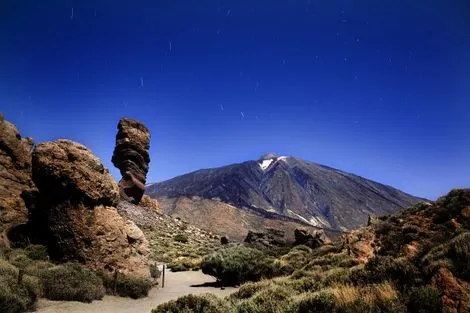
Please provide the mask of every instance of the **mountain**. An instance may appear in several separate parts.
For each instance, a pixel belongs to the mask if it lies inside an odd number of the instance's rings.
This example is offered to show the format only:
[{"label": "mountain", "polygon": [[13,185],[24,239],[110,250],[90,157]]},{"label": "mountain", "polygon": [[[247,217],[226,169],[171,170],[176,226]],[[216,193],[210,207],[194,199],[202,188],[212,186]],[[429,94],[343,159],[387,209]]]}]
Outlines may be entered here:
[{"label": "mountain", "polygon": [[[212,169],[204,169],[187,174],[159,183],[146,186],[146,194],[161,201],[163,210],[171,214],[179,214],[188,219],[198,219],[194,216],[205,214],[204,220],[209,220],[215,216],[219,219],[223,219],[217,210],[222,205],[229,205],[245,212],[269,219],[283,219],[296,220],[303,224],[334,231],[345,231],[365,225],[370,215],[385,215],[424,200],[388,186],[348,173],[322,165],[292,157],[279,156],[274,154],[267,154],[259,159]],[[189,199],[199,199],[197,197],[219,203],[210,212],[201,204],[193,204],[190,210],[175,205],[181,197]]]}]

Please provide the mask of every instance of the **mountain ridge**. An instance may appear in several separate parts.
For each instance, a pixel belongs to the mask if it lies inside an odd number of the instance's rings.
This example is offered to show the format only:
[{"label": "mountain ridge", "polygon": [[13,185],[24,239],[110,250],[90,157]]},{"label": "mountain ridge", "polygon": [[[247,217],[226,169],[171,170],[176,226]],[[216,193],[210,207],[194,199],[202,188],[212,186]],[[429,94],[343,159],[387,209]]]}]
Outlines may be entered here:
[{"label": "mountain ridge", "polygon": [[249,211],[268,212],[296,219],[312,226],[339,231],[346,231],[364,225],[369,215],[379,215],[388,214],[426,199],[412,196],[391,186],[373,181],[363,177],[324,165],[290,156],[281,156],[271,153],[257,159],[215,168],[201,169],[159,183],[146,185],[146,193],[153,198],[165,197],[170,198],[198,196],[207,199],[217,199],[241,209],[244,208]]}]

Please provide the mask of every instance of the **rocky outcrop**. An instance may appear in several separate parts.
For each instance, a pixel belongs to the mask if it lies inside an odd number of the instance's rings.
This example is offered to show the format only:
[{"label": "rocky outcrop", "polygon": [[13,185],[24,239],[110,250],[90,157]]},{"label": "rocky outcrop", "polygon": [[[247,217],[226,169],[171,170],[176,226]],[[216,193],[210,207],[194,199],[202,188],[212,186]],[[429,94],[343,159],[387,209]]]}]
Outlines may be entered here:
[{"label": "rocky outcrop", "polygon": [[349,256],[356,258],[360,263],[366,263],[375,256],[377,251],[375,241],[376,238],[374,230],[369,226],[367,226],[353,231],[341,237],[343,246]]},{"label": "rocky outcrop", "polygon": [[150,136],[149,130],[141,123],[133,119],[123,118],[118,122],[118,132],[116,138],[116,144],[112,159],[113,164],[120,170],[122,177],[119,183],[121,198],[132,203],[137,204],[140,202],[145,190],[146,177],[150,160],[149,154]]},{"label": "rocky outcrop", "polygon": [[22,138],[14,124],[7,121],[0,114],[0,245],[8,245],[8,232],[17,226],[26,223],[28,216],[28,212],[23,199],[22,194],[33,189],[31,177],[31,151],[33,144],[32,138]]},{"label": "rocky outcrop", "polygon": [[132,222],[125,219],[119,215],[115,207],[119,201],[119,187],[98,158],[84,146],[69,140],[59,140],[54,142],[48,142],[37,145],[32,154],[32,174],[33,180],[39,190],[39,195],[35,207],[31,213],[30,229],[34,235],[43,234],[38,241],[47,245],[51,257],[59,261],[66,261],[73,260],[81,262],[94,269],[111,271],[118,270],[122,273],[135,276],[149,277],[148,260],[148,243],[140,229]]},{"label": "rocky outcrop", "polygon": [[144,195],[141,200],[139,204],[142,207],[144,207],[156,212],[162,214],[162,213],[161,209],[157,200],[153,199],[146,195]]},{"label": "rocky outcrop", "polygon": [[304,229],[296,229],[294,232],[295,241],[294,245],[305,245],[313,249],[323,245],[330,242],[323,231],[316,231],[311,233],[308,231]]},{"label": "rocky outcrop", "polygon": [[281,247],[286,245],[285,235],[284,231],[275,229],[268,229],[264,232],[249,231],[244,241],[247,244],[258,248],[262,248]]}]

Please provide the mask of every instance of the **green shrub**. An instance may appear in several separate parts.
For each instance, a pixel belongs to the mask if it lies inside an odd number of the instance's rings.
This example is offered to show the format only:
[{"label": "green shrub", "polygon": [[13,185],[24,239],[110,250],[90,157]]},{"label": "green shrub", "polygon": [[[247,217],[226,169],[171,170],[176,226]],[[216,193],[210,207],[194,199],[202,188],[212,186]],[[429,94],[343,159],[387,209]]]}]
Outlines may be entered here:
[{"label": "green shrub", "polygon": [[41,279],[44,295],[47,298],[53,300],[62,300],[75,301],[90,302],[94,300],[100,299],[104,296],[105,292],[101,278],[93,271],[82,265],[74,263],[69,263],[51,268],[42,272]]},{"label": "green shrub", "polygon": [[440,297],[439,291],[429,286],[423,286],[418,288],[414,288],[411,292],[409,296],[408,306],[408,312],[419,313],[438,313],[442,312],[441,295]]},{"label": "green shrub", "polygon": [[302,250],[297,247],[293,248],[288,254],[282,256],[280,259],[281,268],[287,266],[287,265],[291,268],[295,270],[300,269],[305,266],[308,262],[310,257],[311,250],[309,251]]},{"label": "green shrub", "polygon": [[34,260],[48,261],[49,260],[49,256],[46,247],[41,245],[27,245],[24,250],[26,255],[31,259]]},{"label": "green shrub", "polygon": [[0,259],[0,277],[4,277],[15,276],[15,278],[18,274],[18,269],[7,261],[8,260]]},{"label": "green shrub", "polygon": [[160,305],[156,308],[152,310],[152,313],[226,313],[230,311],[226,303],[221,299],[216,296],[211,294],[199,295],[194,295],[190,294],[169,302]]},{"label": "green shrub", "polygon": [[345,253],[332,253],[314,258],[303,268],[306,270],[312,270],[315,266],[319,266],[323,269],[327,269],[337,267],[351,267],[357,265],[358,261]]},{"label": "green shrub", "polygon": [[18,273],[14,267],[9,269],[6,266],[2,265],[2,269],[0,272],[0,312],[5,313],[19,313],[34,309],[36,301],[40,294],[40,285],[37,278],[25,275],[19,285],[18,282]]},{"label": "green shrub", "polygon": [[318,291],[324,287],[323,283],[321,280],[317,279],[313,276],[307,276],[299,279],[295,279],[286,281],[284,284],[297,293],[309,292],[313,292]]},{"label": "green shrub", "polygon": [[345,268],[335,268],[328,271],[322,273],[323,275],[323,283],[328,286],[335,284],[349,284],[352,282],[351,277],[352,270]]},{"label": "green shrub", "polygon": [[182,234],[178,234],[176,235],[175,235],[173,239],[174,239],[174,241],[183,243],[187,243],[188,241],[188,237],[186,235]]},{"label": "green shrub", "polygon": [[248,281],[256,281],[262,278],[268,278],[274,276],[276,273],[276,269],[272,258],[267,256],[259,250],[242,246],[230,246],[222,248],[218,251],[204,257],[201,266],[203,273],[216,277],[220,281],[224,284],[231,285],[236,285]]},{"label": "green shrub", "polygon": [[423,264],[428,275],[431,275],[441,267],[445,267],[452,271],[456,275],[465,279],[470,279],[470,231],[457,236],[448,242],[435,247],[429,251],[427,255],[423,259]]},{"label": "green shrub", "polygon": [[[446,196],[442,197],[437,200],[436,205],[439,208],[436,213],[433,219],[433,223],[443,223],[458,215],[462,209],[470,205],[470,189],[456,189],[449,192]],[[467,227],[469,224],[468,219],[465,223]]]},{"label": "green shrub", "polygon": [[289,278],[292,279],[299,279],[307,276],[310,275],[311,272],[307,271],[303,269],[299,270],[297,270],[292,273]]},{"label": "green shrub", "polygon": [[266,288],[272,284],[273,283],[267,280],[262,280],[262,281],[250,283],[243,284],[238,290],[229,296],[229,298],[234,299],[246,299],[251,297],[256,293],[261,290]]},{"label": "green shrub", "polygon": [[142,298],[148,296],[148,292],[153,287],[152,283],[148,280],[143,278],[128,276],[118,273],[118,275],[101,272],[100,275],[103,281],[104,286],[107,294],[114,294],[123,297],[129,297],[135,299]]},{"label": "green shrub", "polygon": [[35,261],[29,258],[24,252],[24,250],[19,249],[15,249],[8,255],[8,259],[11,264],[18,268],[23,269],[34,264]]},{"label": "green shrub", "polygon": [[306,252],[304,253],[310,254],[312,253],[312,249],[310,247],[303,245],[296,245],[298,246],[294,246],[290,251],[290,252],[299,251]]},{"label": "green shrub", "polygon": [[351,274],[351,278],[353,282],[362,284],[373,283],[380,283],[386,281],[392,281],[402,288],[405,288],[417,285],[421,283],[421,274],[418,268],[413,264],[404,258],[395,259],[391,257],[380,257],[380,256],[371,259],[362,270],[353,271]]},{"label": "green shrub", "polygon": [[187,271],[191,269],[191,266],[186,263],[182,262],[177,262],[179,263],[170,263],[166,266],[173,272],[176,272]]},{"label": "green shrub", "polygon": [[161,274],[161,270],[159,269],[157,264],[150,264],[149,267],[150,273],[152,278],[156,279],[160,278]]},{"label": "green shrub", "polygon": [[289,312],[289,307],[291,302],[290,297],[292,291],[285,287],[277,286],[273,286],[257,292],[254,296],[235,305],[234,312],[237,313],[285,313]]},{"label": "green shrub", "polygon": [[296,313],[329,313],[334,312],[336,299],[332,294],[324,292],[319,293],[309,293],[303,294],[295,300],[291,307],[289,312]]}]

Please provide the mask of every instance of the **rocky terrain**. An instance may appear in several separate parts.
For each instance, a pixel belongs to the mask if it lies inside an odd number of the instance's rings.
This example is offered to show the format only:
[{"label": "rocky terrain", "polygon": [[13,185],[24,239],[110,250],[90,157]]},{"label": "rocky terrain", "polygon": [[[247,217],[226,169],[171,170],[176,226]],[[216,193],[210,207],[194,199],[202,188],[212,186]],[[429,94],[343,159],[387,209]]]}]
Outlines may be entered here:
[{"label": "rocky terrain", "polygon": [[24,192],[28,192],[34,189],[31,178],[31,151],[33,147],[33,142],[31,138],[23,138],[14,125],[4,119],[3,115],[0,115],[0,246],[8,244],[8,233],[15,230],[14,228],[27,222],[28,216],[28,211],[22,196]]},{"label": "rocky terrain", "polygon": [[[292,157],[282,157],[272,154],[268,154],[260,159],[213,169],[205,169],[174,178],[164,182],[148,185],[145,193],[159,200],[164,212],[177,215],[200,222],[199,227],[206,227],[225,216],[221,211],[229,211],[228,206],[234,208],[232,218],[225,220],[242,221],[247,229],[255,229],[260,226],[259,218],[252,217],[251,213],[269,220],[282,220],[281,216],[290,221],[334,231],[346,231],[365,225],[369,216],[388,214],[423,200],[382,184],[342,171]],[[241,223],[235,221],[233,225],[227,225],[224,230],[228,235],[237,236],[239,235],[228,230]]]},{"label": "rocky terrain", "polygon": [[170,268],[176,271],[195,269],[199,268],[203,256],[213,251],[220,246],[220,237],[209,231],[200,229],[180,218],[170,216],[162,213],[159,209],[158,204],[151,202],[155,200],[147,199],[145,195],[139,206],[126,202],[120,202],[117,208],[119,213],[124,217],[135,222],[144,233],[149,242],[150,258],[155,261],[168,263]]},{"label": "rocky terrain", "polygon": [[92,269],[110,272],[118,271],[124,274],[137,277],[150,277],[148,262],[149,249],[147,240],[141,230],[131,221],[119,215],[116,207],[120,201],[119,188],[109,172],[92,152],[81,144],[65,139],[37,144],[34,148],[31,139],[22,138],[15,126],[1,118],[0,157],[0,228],[2,232],[0,243],[4,246],[23,246],[29,243],[41,244],[47,247],[48,253],[52,260],[59,262],[73,261],[82,263]]},{"label": "rocky terrain", "polygon": [[[255,230],[278,229],[284,231],[287,242],[293,242],[295,229],[300,228],[313,231],[318,228],[300,220],[271,212],[267,212],[260,210],[254,210],[240,209],[234,206],[219,200],[209,199],[205,199],[197,196],[189,198],[184,196],[176,198],[159,197],[158,201],[163,211],[170,216],[177,217],[191,221],[191,224],[200,228],[209,230],[221,236],[225,236],[234,241],[243,241],[250,230]],[[341,232],[335,231],[327,231],[328,235],[332,237],[338,236]]]}]

